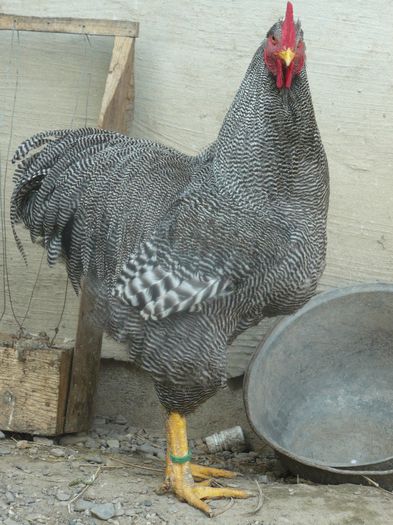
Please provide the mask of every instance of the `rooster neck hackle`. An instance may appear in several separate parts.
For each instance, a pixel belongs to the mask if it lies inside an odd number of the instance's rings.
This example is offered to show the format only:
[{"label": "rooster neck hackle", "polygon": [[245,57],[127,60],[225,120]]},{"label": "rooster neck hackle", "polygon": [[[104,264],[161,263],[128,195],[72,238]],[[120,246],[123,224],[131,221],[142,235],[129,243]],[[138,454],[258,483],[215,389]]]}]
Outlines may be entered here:
[{"label": "rooster neck hackle", "polygon": [[[326,172],[317,170],[309,172],[303,168],[323,149],[316,122],[305,67],[293,81],[291,88],[279,90],[262,57],[264,42],[255,54],[221,128],[216,146],[217,150],[213,162],[213,170],[216,184],[225,187],[227,192],[231,191],[240,198],[245,205],[264,207],[267,202],[285,200],[298,202],[316,193],[325,182]],[[304,192],[304,187],[308,187],[308,192]]]}]

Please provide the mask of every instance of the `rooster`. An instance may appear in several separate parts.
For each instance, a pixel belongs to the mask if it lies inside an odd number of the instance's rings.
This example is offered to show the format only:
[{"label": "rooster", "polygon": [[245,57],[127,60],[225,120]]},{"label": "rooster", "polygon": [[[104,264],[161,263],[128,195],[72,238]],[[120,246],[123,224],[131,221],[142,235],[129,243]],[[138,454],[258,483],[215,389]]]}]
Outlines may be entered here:
[{"label": "rooster", "polygon": [[327,161],[316,122],[305,67],[305,46],[300,22],[295,23],[292,5],[289,1],[284,19],[274,24],[256,52],[214,143],[200,154],[189,156],[151,141],[131,138],[118,133],[93,128],[42,132],[25,141],[15,153],[15,186],[11,201],[11,222],[18,245],[23,251],[14,226],[21,221],[31,231],[32,242],[41,242],[47,250],[50,266],[61,258],[65,263],[69,277],[76,291],[84,284],[95,299],[94,318],[109,335],[127,345],[130,359],[151,374],[159,400],[167,411],[167,456],[164,488],[173,491],[177,497],[211,515],[206,499],[226,497],[244,498],[249,495],[243,490],[197,484],[193,478],[232,477],[233,472],[193,465],[187,443],[186,416],[226,384],[226,349],[236,336],[265,317],[292,313],[305,304],[314,293],[325,264],[326,236],[329,185]]}]

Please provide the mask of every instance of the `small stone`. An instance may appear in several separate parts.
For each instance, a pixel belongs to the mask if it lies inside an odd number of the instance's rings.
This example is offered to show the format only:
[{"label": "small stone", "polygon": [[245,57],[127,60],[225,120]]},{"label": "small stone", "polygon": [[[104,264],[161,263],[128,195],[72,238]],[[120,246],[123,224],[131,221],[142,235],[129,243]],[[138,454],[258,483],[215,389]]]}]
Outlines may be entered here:
[{"label": "small stone", "polygon": [[123,434],[119,436],[120,441],[124,442],[131,443],[133,436],[131,434],[127,433],[128,434]]},{"label": "small stone", "polygon": [[90,510],[94,504],[93,502],[82,499],[79,500],[78,499],[74,505],[74,510],[77,512],[83,512],[87,510]]},{"label": "small stone", "polygon": [[5,522],[1,522],[5,525],[20,525],[20,524],[11,518],[8,518],[3,521]]},{"label": "small stone", "polygon": [[0,456],[2,456],[10,454],[10,450],[6,449],[8,448],[0,447]]},{"label": "small stone", "polygon": [[9,491],[8,491],[5,493],[6,501],[9,505],[10,504],[14,502],[15,502],[15,497],[13,493]]},{"label": "small stone", "polygon": [[127,424],[127,419],[122,415],[120,414],[116,416],[115,421],[116,424],[123,425]]},{"label": "small stone", "polygon": [[56,494],[56,496],[57,500],[62,501],[68,501],[70,498],[70,494],[59,490]]},{"label": "small stone", "polygon": [[63,436],[60,440],[60,444],[63,445],[68,445],[83,444],[88,438],[86,432],[81,432],[83,433],[72,434]]},{"label": "small stone", "polygon": [[101,464],[104,462],[102,458],[98,456],[90,456],[92,457],[87,457],[86,460],[88,463]]},{"label": "small stone", "polygon": [[34,442],[44,445],[49,445],[47,446],[54,445],[54,440],[46,437],[40,436],[34,436],[33,439]]},{"label": "small stone", "polygon": [[108,439],[106,442],[108,447],[111,449],[119,449],[120,445],[119,440],[117,439]]},{"label": "small stone", "polygon": [[103,416],[96,416],[94,419],[94,426],[102,426],[106,424],[107,422],[105,417]]},{"label": "small stone", "polygon": [[122,516],[126,513],[125,512],[122,506],[121,502],[116,502],[115,505],[115,510],[116,516]]},{"label": "small stone", "polygon": [[90,438],[87,438],[84,444],[85,447],[90,449],[94,449],[98,448],[98,446],[97,441],[89,437]]},{"label": "small stone", "polygon": [[113,504],[111,503],[105,503],[103,504],[94,504],[90,509],[91,514],[96,517],[102,520],[107,520],[115,516],[115,508]]},{"label": "small stone", "polygon": [[106,425],[104,426],[100,426],[96,428],[96,432],[99,438],[100,437],[106,436],[110,434],[110,426]]},{"label": "small stone", "polygon": [[162,449],[155,447],[152,446],[148,444],[143,444],[136,447],[136,451],[149,457],[153,456],[163,460],[165,459],[165,453]]},{"label": "small stone", "polygon": [[250,453],[241,452],[236,454],[234,459],[240,461],[250,461],[252,459],[249,454]]},{"label": "small stone", "polygon": [[30,444],[30,442],[26,440],[19,440],[18,442],[17,440],[16,447],[19,449],[24,449],[29,448]]},{"label": "small stone", "polygon": [[262,484],[267,484],[269,483],[269,479],[267,475],[259,475],[257,479],[258,482]]},{"label": "small stone", "polygon": [[5,439],[5,435],[0,429],[0,440]]},{"label": "small stone", "polygon": [[65,449],[56,448],[54,448],[50,450],[50,454],[53,456],[58,457],[64,457],[66,454],[64,450]]}]

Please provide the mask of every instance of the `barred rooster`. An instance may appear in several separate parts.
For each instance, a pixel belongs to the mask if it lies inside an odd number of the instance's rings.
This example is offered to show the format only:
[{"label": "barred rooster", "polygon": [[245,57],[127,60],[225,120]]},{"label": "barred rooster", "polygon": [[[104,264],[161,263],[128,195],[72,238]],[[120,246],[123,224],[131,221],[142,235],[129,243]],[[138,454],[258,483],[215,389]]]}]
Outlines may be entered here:
[{"label": "barred rooster", "polygon": [[166,477],[164,487],[185,501],[210,515],[210,509],[205,499],[249,496],[245,491],[194,483],[194,478],[233,477],[234,473],[191,464],[187,441],[185,417],[226,383],[226,347],[236,336],[265,317],[292,313],[313,295],[324,267],[329,186],[327,162],[315,119],[305,68],[305,47],[300,22],[294,23],[292,4],[288,2],[285,19],[274,24],[254,56],[215,142],[201,154],[191,157],[151,141],[132,138],[113,132],[97,129],[64,130],[39,133],[23,143],[16,152],[15,187],[11,203],[11,227],[21,222],[30,230],[32,241],[44,243],[51,266],[60,258],[65,261],[69,278],[77,292],[83,281],[95,298],[94,314],[97,321],[113,338],[126,344],[130,359],[152,375],[159,400],[168,412]]}]

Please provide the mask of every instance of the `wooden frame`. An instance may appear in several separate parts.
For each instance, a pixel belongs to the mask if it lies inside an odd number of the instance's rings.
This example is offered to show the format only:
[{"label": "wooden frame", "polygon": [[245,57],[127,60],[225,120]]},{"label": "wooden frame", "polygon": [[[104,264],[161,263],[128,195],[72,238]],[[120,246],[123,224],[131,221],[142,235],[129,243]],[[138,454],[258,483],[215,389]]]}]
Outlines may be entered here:
[{"label": "wooden frame", "polygon": [[0,13],[0,30],[8,30],[42,32],[112,36],[114,37],[114,43],[110,65],[97,126],[107,129],[110,129],[126,133],[128,126],[129,118],[133,108],[134,96],[134,82],[133,73],[135,40],[139,33],[139,24],[136,22],[121,20],[87,19],[63,18],[46,18],[30,16],[23,16]]},{"label": "wooden frame", "polygon": [[[63,18],[46,18],[14,15],[0,13],[0,30],[34,31],[109,36],[114,36],[114,44],[97,126],[126,133],[133,109],[134,97],[134,59],[135,39],[138,35],[139,23],[121,20],[116,21],[110,20]],[[88,430],[91,425],[101,354],[102,333],[90,323],[90,313],[93,303],[88,294],[82,289],[79,311],[79,316],[74,349],[68,377],[69,386],[65,412],[49,432],[47,427],[43,430],[36,427],[36,433],[55,434]],[[63,373],[66,365],[61,365]],[[30,361],[25,361],[27,367]],[[63,386],[59,389],[64,392]],[[18,432],[23,430],[18,427]]]},{"label": "wooden frame", "polygon": [[120,20],[92,19],[59,18],[49,17],[48,18],[31,16],[24,16],[0,13],[0,30],[34,31],[39,32],[65,33],[125,37],[130,37],[134,38],[138,37],[139,24],[135,22]]}]

